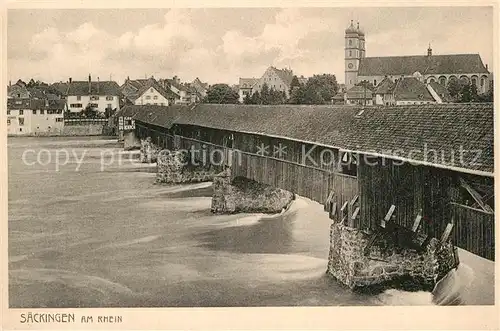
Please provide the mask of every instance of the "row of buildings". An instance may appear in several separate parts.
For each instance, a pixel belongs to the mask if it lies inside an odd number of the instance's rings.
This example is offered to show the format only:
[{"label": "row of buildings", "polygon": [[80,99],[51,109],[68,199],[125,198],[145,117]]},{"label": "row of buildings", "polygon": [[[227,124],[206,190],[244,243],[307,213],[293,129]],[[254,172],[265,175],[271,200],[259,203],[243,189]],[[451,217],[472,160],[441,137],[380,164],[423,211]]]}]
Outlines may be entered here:
[{"label": "row of buildings", "polygon": [[[15,84],[9,83],[7,90],[7,126],[9,135],[49,134],[61,131],[64,125],[75,122],[75,117],[85,117],[80,114],[87,109],[93,109],[98,115],[102,123],[106,121],[105,114],[109,115],[117,111],[125,105],[155,105],[168,106],[174,104],[189,104],[198,102],[205,97],[209,84],[201,82],[199,78],[190,83],[182,83],[176,75],[171,79],[161,79],[157,80],[153,77],[146,79],[139,79],[133,80],[129,78],[120,86],[114,81],[107,81],[93,80],[89,74],[88,81],[73,81],[71,77],[65,82],[60,82],[49,85],[45,83],[31,81],[26,83],[19,79]],[[92,119],[96,123],[99,119]]]},{"label": "row of buildings", "polygon": [[[359,22],[355,28],[352,20],[345,32],[345,92],[343,96],[337,96],[337,101],[342,98],[346,104],[370,104],[389,105],[420,104],[450,102],[451,100],[446,88],[450,82],[455,81],[475,85],[479,94],[487,93],[492,87],[493,78],[488,69],[488,64],[484,65],[479,54],[452,54],[434,55],[430,44],[425,55],[373,57],[366,57],[366,45],[365,32],[359,28]],[[374,87],[367,90],[366,85]]]},{"label": "row of buildings", "polygon": [[[488,69],[488,65],[483,64],[480,54],[452,54],[434,55],[430,44],[425,55],[373,57],[367,57],[365,32],[352,22],[345,31],[344,63],[345,67],[344,84],[331,102],[339,104],[386,105],[421,104],[451,102],[446,86],[452,81],[459,81],[463,83],[475,85],[479,94],[487,93],[492,87],[493,78]],[[280,69],[270,66],[260,78],[240,78],[238,87],[239,101],[243,102],[245,97],[261,90],[264,82],[272,89],[285,92],[288,99],[292,80],[294,75],[291,69]],[[307,82],[307,78],[300,76],[298,81],[303,84]]]}]

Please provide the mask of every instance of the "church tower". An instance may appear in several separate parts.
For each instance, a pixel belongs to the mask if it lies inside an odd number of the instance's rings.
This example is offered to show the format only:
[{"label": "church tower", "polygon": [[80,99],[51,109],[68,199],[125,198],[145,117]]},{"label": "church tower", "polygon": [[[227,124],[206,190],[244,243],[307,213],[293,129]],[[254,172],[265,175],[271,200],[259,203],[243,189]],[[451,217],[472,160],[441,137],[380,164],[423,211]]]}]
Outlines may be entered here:
[{"label": "church tower", "polygon": [[359,22],[358,21],[357,27],[360,43],[360,58],[364,58],[365,56],[365,35],[364,31],[361,30],[359,26]]},{"label": "church tower", "polygon": [[363,55],[364,58],[364,33],[363,35],[363,39],[360,38],[359,31],[359,23],[357,29],[353,24],[352,19],[350,25],[345,31],[345,85],[347,90],[354,86],[357,82],[358,71],[360,59]]}]

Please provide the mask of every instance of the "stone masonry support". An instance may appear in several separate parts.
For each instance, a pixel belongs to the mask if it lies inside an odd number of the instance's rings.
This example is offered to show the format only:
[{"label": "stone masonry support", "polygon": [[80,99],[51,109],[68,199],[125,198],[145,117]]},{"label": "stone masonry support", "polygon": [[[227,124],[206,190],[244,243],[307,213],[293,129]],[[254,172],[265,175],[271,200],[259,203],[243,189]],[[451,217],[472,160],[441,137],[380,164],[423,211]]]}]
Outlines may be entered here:
[{"label": "stone masonry support", "polygon": [[420,252],[413,249],[399,248],[390,242],[391,238],[382,237],[367,249],[368,244],[376,233],[369,234],[357,229],[346,226],[338,222],[333,222],[330,231],[330,250],[328,262],[327,273],[352,289],[376,286],[408,289],[432,290],[436,283],[453,267],[454,259],[454,246],[449,242],[442,244],[435,238],[430,239]]}]

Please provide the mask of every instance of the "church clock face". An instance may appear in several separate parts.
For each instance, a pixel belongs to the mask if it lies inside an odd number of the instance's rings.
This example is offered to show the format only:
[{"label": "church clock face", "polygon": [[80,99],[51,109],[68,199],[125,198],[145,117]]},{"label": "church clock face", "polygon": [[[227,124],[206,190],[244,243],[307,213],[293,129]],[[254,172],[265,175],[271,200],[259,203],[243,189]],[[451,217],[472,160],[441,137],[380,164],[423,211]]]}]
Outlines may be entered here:
[{"label": "church clock face", "polygon": [[349,69],[351,69],[355,66],[351,63],[349,63],[348,66]]}]

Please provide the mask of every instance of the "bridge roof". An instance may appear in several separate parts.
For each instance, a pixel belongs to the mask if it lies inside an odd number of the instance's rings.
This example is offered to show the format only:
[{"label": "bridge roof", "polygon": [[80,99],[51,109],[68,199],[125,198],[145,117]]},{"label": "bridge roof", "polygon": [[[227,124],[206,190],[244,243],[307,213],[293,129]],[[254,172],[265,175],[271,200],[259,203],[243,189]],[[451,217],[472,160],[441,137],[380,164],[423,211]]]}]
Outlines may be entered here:
[{"label": "bridge roof", "polygon": [[344,106],[250,105],[235,105],[201,104],[193,108],[186,108],[176,113],[177,118],[167,121],[172,124],[189,125],[264,135],[321,145],[359,153],[380,156],[442,168],[488,176],[493,176],[493,104],[444,104],[371,107]]}]

